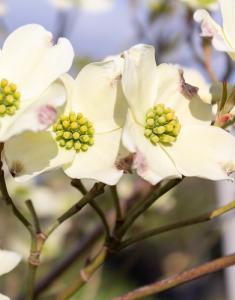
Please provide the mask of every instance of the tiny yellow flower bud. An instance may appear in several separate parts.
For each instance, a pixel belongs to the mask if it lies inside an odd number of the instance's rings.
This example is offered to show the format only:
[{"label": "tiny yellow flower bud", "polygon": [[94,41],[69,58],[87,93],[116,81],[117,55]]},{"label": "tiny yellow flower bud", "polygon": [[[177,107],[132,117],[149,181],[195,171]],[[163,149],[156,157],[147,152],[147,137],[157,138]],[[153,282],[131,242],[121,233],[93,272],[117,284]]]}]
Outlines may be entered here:
[{"label": "tiny yellow flower bud", "polygon": [[62,148],[63,147],[66,145],[66,141],[63,139],[62,138],[59,142],[59,144]]},{"label": "tiny yellow flower bud", "polygon": [[64,129],[68,129],[70,125],[70,122],[68,120],[64,120],[62,123]]},{"label": "tiny yellow flower bud", "polygon": [[71,130],[75,130],[79,127],[78,126],[77,122],[72,122],[70,126]]},{"label": "tiny yellow flower bud", "polygon": [[69,115],[69,118],[71,122],[73,122],[77,121],[77,118],[75,113],[73,112],[72,111]]},{"label": "tiny yellow flower bud", "polygon": [[159,141],[159,137],[157,135],[153,134],[150,136],[150,142],[151,140],[152,144],[156,145]]},{"label": "tiny yellow flower bud", "polygon": [[82,117],[78,119],[78,123],[81,125],[84,125],[86,122],[87,121],[86,118]]},{"label": "tiny yellow flower bud", "polygon": [[92,138],[90,138],[88,143],[91,147],[94,143],[94,139]]},{"label": "tiny yellow flower bud", "polygon": [[17,100],[19,100],[21,96],[20,92],[16,91],[13,95],[13,97]]},{"label": "tiny yellow flower bud", "polygon": [[153,132],[160,135],[164,133],[165,131],[165,127],[164,126],[160,126],[155,128],[154,127]]},{"label": "tiny yellow flower bud", "polygon": [[3,104],[1,104],[0,107],[0,114],[4,114],[6,111],[6,106]]},{"label": "tiny yellow flower bud", "polygon": [[10,104],[9,105],[13,104],[14,100],[14,97],[11,95],[7,95],[6,100],[6,104]]},{"label": "tiny yellow flower bud", "polygon": [[84,152],[86,152],[88,149],[89,148],[88,145],[84,144],[81,146],[81,150]]},{"label": "tiny yellow flower bud", "polygon": [[1,88],[5,88],[8,84],[8,80],[6,79],[2,79],[0,85],[1,83]]},{"label": "tiny yellow flower bud", "polygon": [[151,119],[147,119],[146,122],[147,126],[152,127],[154,126],[154,119],[150,118]]},{"label": "tiny yellow flower bud", "polygon": [[165,124],[166,123],[166,119],[165,116],[160,116],[158,119],[159,124]]},{"label": "tiny yellow flower bud", "polygon": [[12,83],[11,82],[10,87],[11,91],[14,92],[18,89],[17,88],[16,84]]},{"label": "tiny yellow flower bud", "polygon": [[16,111],[16,108],[13,106],[9,106],[11,107],[7,107],[6,111],[8,115],[14,115]]},{"label": "tiny yellow flower bud", "polygon": [[168,113],[167,112],[166,116],[165,116],[167,121],[170,121],[174,119],[174,113],[172,112]]},{"label": "tiny yellow flower bud", "polygon": [[71,140],[67,142],[66,143],[65,148],[69,150],[74,146],[74,144],[72,140]]},{"label": "tiny yellow flower bud", "polygon": [[72,133],[67,131],[63,133],[63,138],[66,139],[70,139],[72,137]]},{"label": "tiny yellow flower bud", "polygon": [[73,138],[74,140],[78,140],[80,136],[79,132],[74,132],[73,134]]},{"label": "tiny yellow flower bud", "polygon": [[87,131],[87,127],[84,125],[80,127],[80,131],[81,133],[85,133]]},{"label": "tiny yellow flower bud", "polygon": [[75,142],[74,144],[74,148],[76,151],[80,151],[81,147],[82,146],[80,142]]},{"label": "tiny yellow flower bud", "polygon": [[11,92],[11,88],[9,86],[5,86],[3,90],[5,94],[10,94]]},{"label": "tiny yellow flower bud", "polygon": [[57,131],[56,134],[57,137],[62,137],[64,133],[63,131]]},{"label": "tiny yellow flower bud", "polygon": [[148,129],[145,129],[144,134],[146,137],[150,137],[151,133],[152,135],[152,130]]},{"label": "tiny yellow flower bud", "polygon": [[80,140],[85,143],[87,143],[89,140],[89,136],[87,135],[82,135],[81,137],[80,135]]}]

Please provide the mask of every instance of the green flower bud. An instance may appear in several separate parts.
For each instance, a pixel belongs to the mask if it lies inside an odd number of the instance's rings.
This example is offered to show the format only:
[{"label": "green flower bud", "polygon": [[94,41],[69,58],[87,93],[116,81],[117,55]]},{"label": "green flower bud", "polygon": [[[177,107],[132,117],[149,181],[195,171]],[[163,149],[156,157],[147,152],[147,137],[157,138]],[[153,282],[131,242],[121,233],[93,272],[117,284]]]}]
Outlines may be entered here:
[{"label": "green flower bud", "polygon": [[178,119],[175,115],[174,110],[168,107],[165,107],[165,105],[160,103],[155,106],[147,111],[146,115],[145,124],[144,135],[153,145],[157,145],[159,143],[170,144],[176,141],[176,139],[180,132],[181,127]]},{"label": "green flower bud", "polygon": [[57,136],[55,138],[61,147],[65,147],[65,149],[69,150],[74,149],[77,153],[81,151],[88,151],[90,147],[94,144],[94,135],[95,131],[92,123],[88,120],[80,113],[77,114],[72,111],[68,116],[64,115],[60,116],[56,123],[53,126],[53,130]]}]

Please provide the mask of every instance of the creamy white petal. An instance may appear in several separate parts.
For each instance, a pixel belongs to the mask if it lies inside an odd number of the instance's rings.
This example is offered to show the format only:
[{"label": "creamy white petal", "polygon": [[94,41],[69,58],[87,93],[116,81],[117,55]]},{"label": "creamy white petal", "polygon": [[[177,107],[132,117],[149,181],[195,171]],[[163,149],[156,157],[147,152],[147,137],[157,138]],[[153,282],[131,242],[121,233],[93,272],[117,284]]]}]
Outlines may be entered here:
[{"label": "creamy white petal", "polygon": [[63,165],[72,161],[76,152],[72,150],[67,150],[59,146],[55,139],[53,133],[49,131],[45,131],[37,133],[26,132],[13,138],[6,142],[4,149],[4,156],[10,171],[16,178],[17,181],[25,181],[37,175],[50,170],[61,167]]},{"label": "creamy white petal", "polygon": [[224,130],[220,128],[212,126],[184,126],[181,130],[176,142],[170,146],[166,146],[165,149],[172,158],[179,172],[186,176],[195,176],[215,180],[229,179],[228,174],[235,171],[235,138]]},{"label": "creamy white petal", "polygon": [[204,37],[210,37],[212,38],[212,42],[214,46],[217,50],[227,52],[232,54],[235,50],[235,48],[230,43],[229,39],[225,35],[223,29],[214,21],[206,10],[200,9],[195,12],[194,17],[195,21],[201,23],[202,33],[201,35]]},{"label": "creamy white petal", "polygon": [[136,123],[130,113],[128,115],[126,126],[125,124],[122,140],[124,145],[130,152],[135,153],[133,166],[136,170],[139,176],[150,182],[151,184],[155,184],[165,178],[173,178],[182,177],[176,169],[173,162],[160,145],[154,146],[144,135],[144,128]]},{"label": "creamy white petal", "polygon": [[16,253],[11,251],[1,250],[0,251],[0,276],[9,272],[13,270],[19,263],[21,259],[21,257],[20,255]]},{"label": "creamy white petal", "polygon": [[[211,105],[204,102],[195,94],[191,99],[185,97],[182,85],[182,79],[179,72],[180,68],[175,65],[166,64],[162,64],[157,67],[158,84],[157,89],[157,94],[156,103],[162,103],[169,107],[173,108],[175,110],[176,114],[180,121],[181,125],[191,124],[210,124],[212,117],[212,109]],[[186,82],[189,84],[192,82]]]},{"label": "creamy white petal", "polygon": [[0,294],[0,300],[10,300],[10,298],[2,294]]},{"label": "creamy white petal", "polygon": [[137,121],[143,124],[147,110],[153,106],[156,98],[157,88],[156,64],[155,59],[155,50],[153,46],[147,45],[138,45],[131,48],[124,53],[125,60],[124,67],[122,85],[123,83],[123,89],[129,105]]},{"label": "creamy white petal", "polygon": [[234,50],[235,52],[235,34],[234,27],[235,9],[235,1],[233,0],[219,0],[220,5],[223,19],[223,28],[226,36]]},{"label": "creamy white petal", "polygon": [[98,63],[92,63],[83,68],[78,75],[75,84],[75,90],[72,101],[72,107],[74,111],[83,113],[89,120],[93,122],[96,132],[101,133],[110,131],[119,128],[123,125],[125,117],[126,105],[123,93],[121,87],[121,76],[123,61],[119,56],[115,59],[110,61],[105,61]]},{"label": "creamy white petal", "polygon": [[8,116],[0,117],[0,141],[5,141],[17,134],[21,133],[25,131],[32,131],[34,132],[43,130],[49,127],[56,120],[59,108],[63,105],[66,99],[66,92],[64,86],[59,82],[55,82],[39,97],[35,99],[32,99],[26,102],[21,103],[20,108],[13,116]]},{"label": "creamy white petal", "polygon": [[64,170],[67,175],[72,178],[82,179],[84,178],[93,179],[110,185],[114,185],[118,182],[121,177],[123,173],[122,171],[117,169],[115,165],[116,161],[119,151],[121,134],[122,130],[118,129],[108,133],[100,134],[96,134],[94,138],[95,142],[93,146],[89,148],[87,152],[81,152],[77,153],[73,162],[65,167]]},{"label": "creamy white petal", "polygon": [[34,24],[29,24],[21,27],[9,35],[4,44],[0,58],[0,78],[6,78],[17,84],[22,95],[22,99],[29,99],[39,95],[54,81],[61,75],[67,72],[71,66],[74,55],[71,43],[67,39],[61,38],[56,45],[52,45],[52,34],[44,29],[42,26]]}]

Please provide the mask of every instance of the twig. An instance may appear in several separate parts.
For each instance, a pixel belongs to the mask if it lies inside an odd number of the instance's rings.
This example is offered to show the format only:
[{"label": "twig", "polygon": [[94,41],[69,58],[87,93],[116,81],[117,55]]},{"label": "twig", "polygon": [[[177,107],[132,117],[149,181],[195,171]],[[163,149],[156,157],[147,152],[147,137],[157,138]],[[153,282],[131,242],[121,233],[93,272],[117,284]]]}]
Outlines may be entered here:
[{"label": "twig", "polygon": [[178,178],[176,179],[168,180],[165,184],[165,181],[161,182],[155,186],[153,190],[150,191],[148,195],[129,212],[127,217],[123,224],[117,229],[115,239],[120,240],[124,235],[129,228],[141,214],[147,210],[154,202],[164,194],[177,185],[183,180]]},{"label": "twig", "polygon": [[101,183],[95,183],[91,190],[86,194],[84,195],[82,199],[81,199],[62,215],[58,218],[54,224],[48,229],[47,229],[45,233],[48,237],[52,232],[58,228],[60,224],[61,224],[68,219],[74,215],[78,212],[93,199],[104,192],[104,190],[105,184]]},{"label": "twig", "polygon": [[207,222],[220,216],[234,209],[235,209],[235,201],[232,201],[232,202],[224,206],[202,215],[194,218],[182,221],[160,227],[147,231],[135,236],[128,239],[127,239],[121,243],[120,248],[121,249],[125,248],[140,241],[147,239],[154,236],[174,230],[178,229],[183,227],[190,226],[201,223]]},{"label": "twig", "polygon": [[80,271],[80,274],[78,278],[77,278],[58,296],[57,300],[64,300],[71,299],[71,296],[80,288],[86,283],[88,282],[90,278],[97,269],[99,269],[102,264],[103,264],[108,253],[108,249],[105,247],[103,247],[97,256],[85,267]]},{"label": "twig", "polygon": [[93,208],[100,218],[102,222],[103,226],[105,230],[107,240],[108,238],[109,240],[110,234],[110,230],[109,225],[106,219],[106,217],[104,213],[101,208],[97,205],[94,199],[92,199],[89,203],[92,208]]},{"label": "twig", "polygon": [[116,211],[116,218],[117,222],[122,222],[123,220],[123,214],[121,205],[116,186],[110,186],[110,189]]},{"label": "twig", "polygon": [[222,257],[213,261],[183,272],[168,278],[137,289],[122,296],[114,298],[113,300],[131,300],[142,299],[151,295],[170,289],[199,278],[226,268],[235,264],[235,254],[230,255]]},{"label": "twig", "polygon": [[32,201],[30,200],[28,200],[25,202],[31,214],[33,221],[35,229],[36,234],[40,234],[42,231],[40,226],[40,222],[38,217],[34,206]]},{"label": "twig", "polygon": [[32,224],[28,221],[16,206],[13,201],[8,192],[8,190],[6,184],[5,177],[3,169],[2,157],[2,153],[4,145],[3,143],[0,143],[0,159],[1,157],[0,164],[0,190],[2,194],[2,198],[6,205],[11,208],[11,209],[13,213],[16,217],[25,227],[29,232],[31,236],[34,236],[35,235]]}]

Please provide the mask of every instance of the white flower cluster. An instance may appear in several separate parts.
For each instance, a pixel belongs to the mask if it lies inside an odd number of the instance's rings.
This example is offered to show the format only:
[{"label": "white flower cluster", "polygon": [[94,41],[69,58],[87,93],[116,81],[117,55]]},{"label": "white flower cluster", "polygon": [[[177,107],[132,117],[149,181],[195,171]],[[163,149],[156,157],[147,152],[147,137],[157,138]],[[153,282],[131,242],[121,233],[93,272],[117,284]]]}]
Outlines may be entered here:
[{"label": "white flower cluster", "polygon": [[[229,179],[229,175],[235,171],[235,138],[224,129],[212,125],[213,114],[209,89],[199,74],[187,69],[183,70],[177,65],[166,64],[156,65],[154,48],[149,45],[137,45],[115,57],[111,57],[102,61],[89,64],[82,69],[75,79],[67,74],[73,62],[74,52],[71,43],[62,37],[55,46],[52,42],[52,35],[39,25],[31,24],[22,27],[11,33],[4,43],[0,57],[0,141],[4,146],[4,157],[11,173],[17,180],[22,181],[56,168],[62,168],[69,177],[78,179],[89,178],[114,186],[126,170],[135,170],[139,175],[153,185],[166,178],[180,178],[184,176],[196,176],[213,180]],[[231,57],[235,59],[235,32],[232,26],[235,13],[235,0],[220,0],[223,17],[223,29],[213,21],[205,10],[196,11],[195,19],[201,22],[203,35],[211,37],[216,48],[228,52]],[[20,258],[16,253],[0,250],[0,275],[6,273],[18,264]],[[126,157],[130,158],[128,167]],[[8,299],[1,295],[0,299]]]},{"label": "white flower cluster", "polygon": [[[89,178],[111,185],[116,185],[125,170],[122,153],[124,148],[132,155],[132,166],[142,178],[154,184],[165,178],[188,176],[196,176],[214,180],[227,179],[235,168],[235,138],[224,130],[211,125],[212,119],[212,109],[200,78],[193,82],[186,82],[183,71],[178,66],[166,64],[156,66],[154,47],[147,45],[137,45],[117,56],[98,62],[89,64],[83,68],[75,79],[66,73],[71,66],[74,54],[70,42],[62,37],[55,46],[51,41],[51,34],[39,25],[26,25],[13,32],[7,39],[3,47],[0,59],[0,140],[4,145],[4,155],[11,174],[19,181],[26,180],[44,172],[61,167],[70,178]],[[186,79],[190,78],[185,70]]]}]

